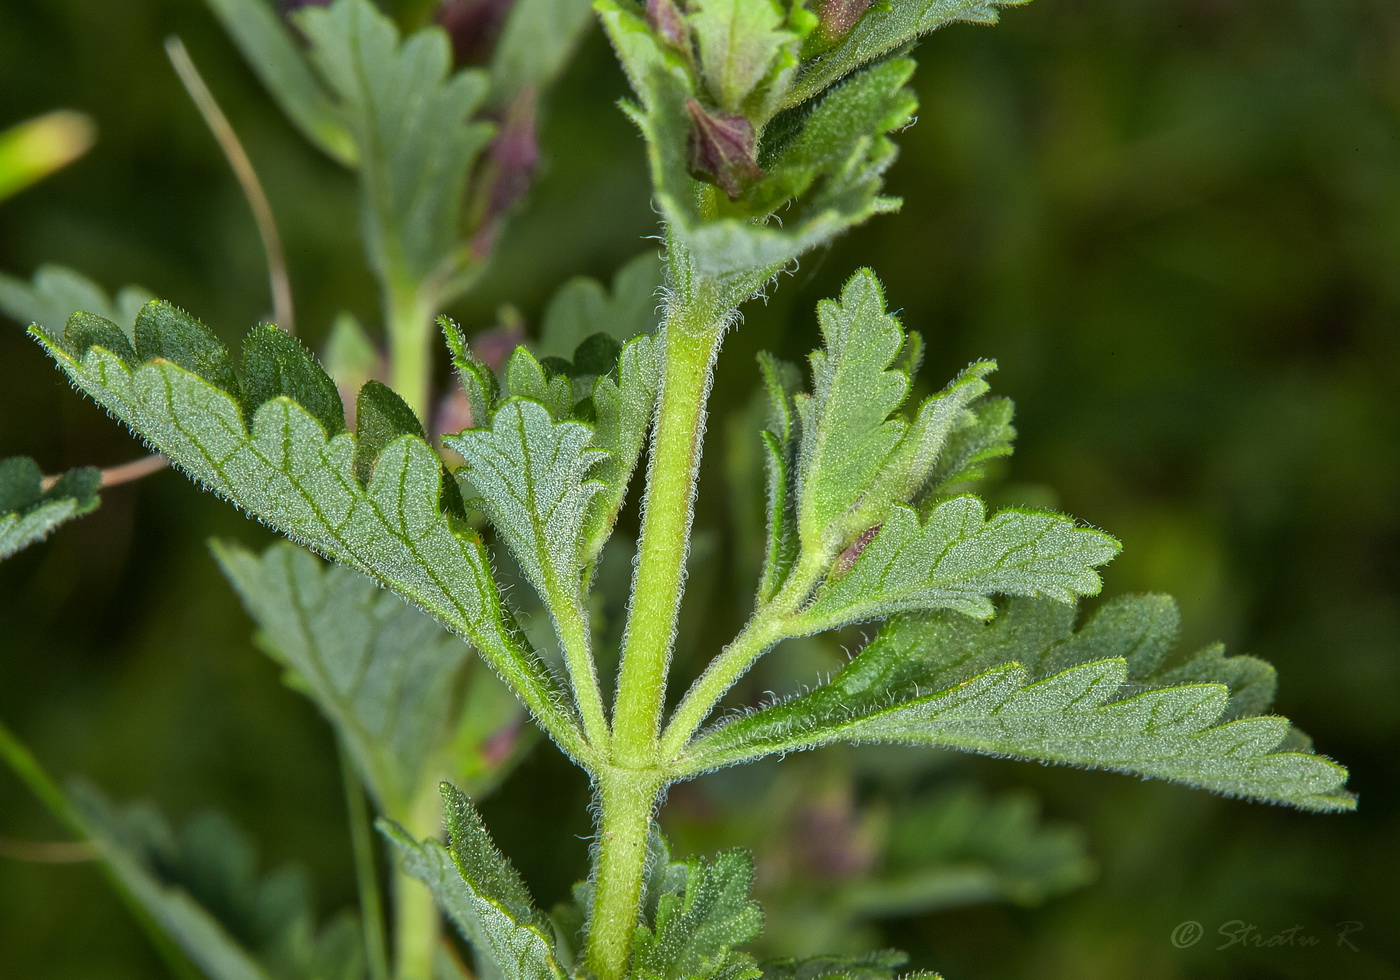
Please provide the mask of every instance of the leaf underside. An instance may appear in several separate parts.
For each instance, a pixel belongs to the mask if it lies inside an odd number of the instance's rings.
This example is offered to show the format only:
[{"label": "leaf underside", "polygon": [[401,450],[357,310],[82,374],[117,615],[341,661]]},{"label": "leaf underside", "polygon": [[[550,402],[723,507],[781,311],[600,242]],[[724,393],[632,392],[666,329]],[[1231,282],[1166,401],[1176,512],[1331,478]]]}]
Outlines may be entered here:
[{"label": "leaf underside", "polygon": [[99,504],[98,491],[101,485],[101,474],[95,468],[87,467],[69,470],[45,490],[41,470],[35,461],[27,457],[10,457],[0,461],[0,561],[43,539],[60,525],[97,508]]}]

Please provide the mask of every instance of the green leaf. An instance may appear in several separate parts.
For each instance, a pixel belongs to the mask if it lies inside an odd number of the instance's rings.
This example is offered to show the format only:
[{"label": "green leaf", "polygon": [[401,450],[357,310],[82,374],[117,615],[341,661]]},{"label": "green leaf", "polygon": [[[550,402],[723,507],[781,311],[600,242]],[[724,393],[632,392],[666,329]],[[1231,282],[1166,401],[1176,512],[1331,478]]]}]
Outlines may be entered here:
[{"label": "green leaf", "polygon": [[699,54],[699,60],[710,95],[721,109],[728,112],[738,112],[747,98],[767,76],[775,61],[798,39],[796,34],[784,29],[785,9],[775,0],[697,0],[686,19],[694,32]]},{"label": "green leaf", "polygon": [[[761,964],[764,980],[893,980],[898,974],[898,968],[905,964],[908,958],[904,953],[887,950],[851,957],[823,956],[804,959],[769,960]],[[939,980],[936,976],[928,974],[918,974],[930,980]]]},{"label": "green leaf", "polygon": [[451,48],[445,32],[435,27],[420,31],[401,41],[395,24],[367,0],[339,0],[329,7],[307,8],[297,19],[311,43],[310,58],[333,97],[356,147],[363,196],[362,222],[373,265],[385,281],[420,283],[447,267],[459,269],[466,258],[458,252],[467,173],[491,135],[491,126],[472,120],[487,94],[487,76],[480,70],[452,71]]},{"label": "green leaf", "polygon": [[72,469],[61,476],[48,488],[44,489],[42,472],[34,460],[27,457],[11,457],[0,460],[0,561],[41,540],[63,523],[96,509],[100,503],[98,492],[101,486],[101,472],[91,467]]},{"label": "green leaf", "polygon": [[760,353],[759,362],[769,403],[769,428],[761,434],[765,450],[767,480],[767,513],[766,546],[759,590],[759,601],[767,601],[777,593],[798,555],[799,543],[797,531],[796,494],[793,487],[798,467],[797,419],[793,407],[793,396],[800,384],[800,374],[795,366],[782,362],[765,353]]},{"label": "green leaf", "polygon": [[450,845],[445,847],[433,840],[417,841],[396,823],[380,820],[379,827],[398,850],[405,872],[429,885],[439,905],[454,922],[476,952],[478,973],[487,980],[563,980],[567,973],[556,958],[551,922],[535,907],[519,875],[491,841],[475,809],[464,795],[446,783],[442,787]]},{"label": "green leaf", "polygon": [[1014,601],[990,625],[953,614],[898,618],[888,623],[834,680],[808,693],[724,723],[701,736],[686,752],[693,772],[836,741],[909,743],[1114,770],[1165,779],[1229,794],[1316,810],[1351,809],[1356,801],[1344,788],[1346,769],[1298,747],[1301,741],[1285,719],[1242,714],[1261,705],[1260,685],[1267,683],[1256,661],[1241,657],[1222,661],[1217,647],[1175,662],[1164,655],[1174,642],[1174,606],[1161,597],[1130,597],[1111,603],[1074,634],[1072,610],[1051,602]]},{"label": "green leaf", "polygon": [[993,798],[973,788],[962,788],[892,810],[888,842],[880,873],[870,880],[841,891],[837,900],[844,911],[859,917],[902,916],[987,902],[1010,902],[1021,905],[1037,905],[1049,897],[1077,888],[1092,878],[1095,864],[1087,855],[1085,834],[1073,827],[1042,823],[1035,798],[1023,793],[1006,793]]},{"label": "green leaf", "polygon": [[340,163],[353,168],[357,163],[359,151],[342,113],[315,75],[275,7],[262,0],[206,0],[254,72],[287,116],[306,138]]},{"label": "green leaf", "polygon": [[638,336],[624,346],[618,358],[615,378],[603,375],[595,382],[591,396],[595,417],[593,447],[606,453],[594,472],[602,487],[589,504],[584,524],[583,561],[589,564],[596,559],[610,536],[626,497],[628,486],[641,454],[651,423],[660,384],[661,369],[659,345],[651,336]]},{"label": "green leaf", "polygon": [[143,307],[134,323],[135,353],[140,361],[166,361],[196,375],[214,386],[237,396],[241,396],[241,388],[228,349],[196,318],[169,303],[156,300]]},{"label": "green leaf", "polygon": [[538,352],[542,356],[568,357],[587,337],[603,332],[623,344],[639,334],[653,332],[657,324],[662,269],[656,252],[648,251],[627,262],[615,275],[610,290],[597,280],[586,277],[577,277],[566,282],[552,297],[543,315]]},{"label": "green leaf", "polygon": [[336,384],[305,347],[292,335],[272,324],[261,324],[246,336],[243,353],[244,399],[245,414],[251,420],[259,407],[273,398],[286,397],[299,402],[332,436],[345,430],[345,412]]},{"label": "green leaf", "polygon": [[883,292],[873,272],[861,269],[845,285],[840,302],[823,301],[817,309],[825,348],[812,354],[813,393],[797,397],[792,405],[800,423],[801,439],[797,457],[795,486],[798,529],[804,553],[830,558],[886,519],[892,506],[909,502],[929,482],[952,435],[977,423],[970,409],[989,389],[984,377],[996,368],[994,361],[975,362],[941,392],[924,400],[910,422],[896,413],[909,394],[912,371],[922,347],[917,334],[906,335],[896,318],[886,313]]},{"label": "green leaf", "polygon": [[902,48],[935,29],[954,22],[996,23],[998,8],[1025,3],[1029,0],[909,0],[896,3],[876,3],[838,44],[805,64],[787,96],[787,106],[794,106],[821,92],[840,79],[864,65]]},{"label": "green leaf", "polygon": [[529,89],[537,93],[552,85],[567,66],[569,60],[592,22],[592,6],[585,0],[517,0],[511,6],[495,47],[490,66],[491,102],[498,106],[505,104],[519,91]]},{"label": "green leaf", "polygon": [[364,975],[359,929],[352,915],[342,915],[323,928],[316,928],[308,877],[299,868],[285,867],[259,879],[252,844],[238,828],[216,812],[196,816],[178,834],[152,806],[139,804],[117,809],[88,784],[75,784],[68,793],[75,811],[121,885],[211,980],[290,980],[312,976],[329,980],[357,980]]},{"label": "green leaf", "polygon": [[382,811],[403,819],[428,779],[438,777],[459,697],[468,648],[428,617],[349,568],[324,565],[307,551],[287,543],[276,544],[259,555],[231,543],[213,542],[214,553],[259,628],[258,644],[286,670],[289,685],[307,694],[328,719],[347,748]]},{"label": "green leaf", "polygon": [[52,264],[39,266],[29,284],[0,272],[0,311],[25,325],[36,323],[53,332],[60,331],[74,312],[87,311],[105,320],[121,324],[133,323],[142,306],[154,298],[140,286],[126,286],[112,298],[96,283],[72,269]]},{"label": "green leaf", "polygon": [[508,396],[537,402],[546,408],[551,418],[561,422],[574,416],[573,387],[568,376],[549,372],[525,347],[517,347],[508,360],[505,373]]},{"label": "green leaf", "polygon": [[[480,537],[443,509],[443,466],[437,454],[416,434],[400,435],[381,445],[367,483],[357,473],[358,438],[345,433],[328,438],[324,427],[295,401],[281,396],[261,405],[248,426],[238,398],[167,358],[134,367],[104,349],[69,350],[41,330],[31,329],[71,380],[202,485],[296,541],[333,560],[363,572],[426,611],[451,630],[467,638],[567,750],[577,754],[583,747],[559,686],[518,635],[511,615],[502,605]],[[192,317],[173,335],[189,350],[206,351],[214,339],[195,335]]]},{"label": "green leaf", "polygon": [[995,613],[989,597],[996,595],[1052,598],[1067,603],[1099,591],[1102,582],[1094,569],[1114,558],[1121,546],[1107,534],[1079,526],[1071,519],[1055,513],[1007,509],[988,518],[982,501],[966,495],[940,503],[922,524],[913,510],[896,505],[885,523],[847,549],[811,603],[791,622],[794,628],[808,633],[915,609],[951,609],[969,616],[987,619]]},{"label": "green leaf", "polygon": [[1016,432],[1012,423],[1015,405],[1007,398],[987,398],[969,408],[973,416],[970,423],[950,433],[927,478],[926,495],[935,499],[958,487],[980,480],[985,476],[984,462],[1012,454]]},{"label": "green leaf", "polygon": [[719,853],[711,862],[696,857],[682,865],[670,865],[663,876],[654,868],[652,872],[653,887],[646,901],[655,905],[654,920],[638,927],[634,949],[632,975],[645,980],[707,980],[713,978],[744,980],[761,975],[752,958],[736,948],[757,939],[764,923],[760,907],[748,896],[753,882],[753,860],[742,850]]},{"label": "green leaf", "polygon": [[476,428],[444,439],[445,444],[465,458],[467,474],[493,524],[540,595],[546,599],[558,620],[564,607],[575,610],[582,608],[581,584],[583,521],[591,502],[604,485],[586,477],[606,455],[590,447],[594,435],[590,427],[577,421],[553,422],[547,409],[536,401],[512,399],[497,410],[489,428]]}]

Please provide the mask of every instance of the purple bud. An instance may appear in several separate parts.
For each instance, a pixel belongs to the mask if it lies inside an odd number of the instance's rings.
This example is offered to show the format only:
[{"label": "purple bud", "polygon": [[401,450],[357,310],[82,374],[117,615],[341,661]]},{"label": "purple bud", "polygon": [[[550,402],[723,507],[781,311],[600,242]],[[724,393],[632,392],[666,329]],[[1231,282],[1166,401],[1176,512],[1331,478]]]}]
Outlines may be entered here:
[{"label": "purple bud", "polygon": [[743,115],[711,114],[696,99],[687,99],[686,108],[693,122],[689,138],[689,168],[694,177],[713,182],[723,189],[731,200],[737,200],[747,186],[763,175],[755,160],[755,137],[752,125]]},{"label": "purple bud", "polygon": [[647,19],[654,32],[672,47],[683,52],[689,53],[689,43],[688,30],[681,10],[673,0],[647,0],[646,5]]},{"label": "purple bud", "polygon": [[490,58],[514,0],[447,0],[438,10],[436,20],[448,34],[453,46],[455,62],[458,66],[486,64]]}]

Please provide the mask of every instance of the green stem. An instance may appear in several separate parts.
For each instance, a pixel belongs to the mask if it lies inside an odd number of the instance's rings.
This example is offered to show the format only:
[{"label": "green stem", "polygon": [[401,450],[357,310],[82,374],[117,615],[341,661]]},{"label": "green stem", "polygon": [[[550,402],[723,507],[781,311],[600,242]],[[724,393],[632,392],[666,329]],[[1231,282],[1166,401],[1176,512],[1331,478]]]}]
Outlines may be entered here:
[{"label": "green stem", "polygon": [[380,895],[373,835],[363,786],[345,745],[339,744],[339,751],[360,903],[360,909],[365,950],[371,980],[389,980],[383,904]]},{"label": "green stem", "polygon": [[638,918],[647,855],[651,816],[662,784],[654,771],[607,767],[599,772],[597,779],[600,808],[598,847],[595,862],[594,899],[586,951],[586,966],[601,980],[620,980],[627,975]]},{"label": "green stem", "polygon": [[723,313],[716,315],[708,304],[677,300],[669,308],[661,333],[664,361],[656,427],[653,436],[637,561],[614,710],[613,762],[631,768],[645,768],[655,760],[658,729],[682,588],[693,510],[694,491],[703,438],[706,399],[724,327]]},{"label": "green stem", "polygon": [[607,717],[591,649],[587,616],[579,604],[561,591],[555,588],[552,605],[559,612],[556,625],[572,687],[577,701],[585,737],[592,746],[605,748],[609,735]]},{"label": "green stem", "polygon": [[433,359],[434,319],[438,311],[436,301],[430,290],[416,283],[396,279],[387,285],[385,298],[390,385],[427,425],[431,422],[430,402]]},{"label": "green stem", "polygon": [[[439,940],[440,917],[431,892],[422,882],[400,870],[395,873],[394,886],[395,912],[395,980],[433,980],[435,955]],[[415,838],[435,837],[441,828],[440,799],[436,785],[430,781],[424,791],[414,803],[404,825]]]}]

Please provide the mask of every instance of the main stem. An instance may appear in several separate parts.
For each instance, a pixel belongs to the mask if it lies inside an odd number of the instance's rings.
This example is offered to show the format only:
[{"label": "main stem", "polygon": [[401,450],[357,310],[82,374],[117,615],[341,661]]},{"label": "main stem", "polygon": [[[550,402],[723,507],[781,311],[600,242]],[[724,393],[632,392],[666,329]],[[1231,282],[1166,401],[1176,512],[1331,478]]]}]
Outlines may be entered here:
[{"label": "main stem", "polygon": [[[440,917],[431,891],[420,881],[400,869],[394,875],[395,954],[394,975],[397,980],[433,980],[435,956],[439,941]],[[405,824],[415,838],[435,837],[441,828],[441,800],[435,784],[428,780],[428,785],[414,802]]]},{"label": "main stem", "polygon": [[649,465],[636,570],[619,676],[607,762],[595,774],[600,810],[594,899],[586,955],[587,966],[601,980],[621,980],[628,972],[646,865],[647,841],[653,809],[667,773],[657,765],[660,721],[680,599],[693,512],[694,491],[703,441],[705,403],[728,311],[698,300],[693,289],[673,298],[662,327],[663,372]]}]

